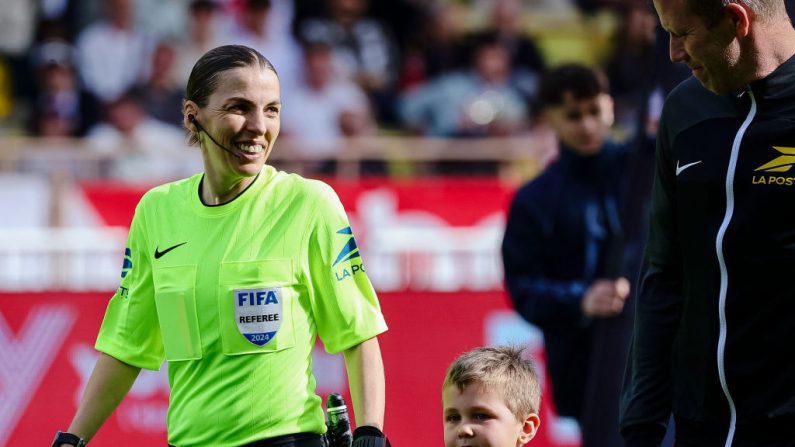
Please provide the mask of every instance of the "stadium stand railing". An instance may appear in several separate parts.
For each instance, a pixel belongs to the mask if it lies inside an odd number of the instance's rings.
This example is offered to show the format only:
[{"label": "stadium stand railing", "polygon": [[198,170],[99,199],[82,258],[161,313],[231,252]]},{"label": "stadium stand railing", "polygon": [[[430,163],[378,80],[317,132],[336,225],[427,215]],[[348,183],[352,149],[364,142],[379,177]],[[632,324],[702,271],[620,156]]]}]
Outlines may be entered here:
[{"label": "stadium stand railing", "polygon": [[[109,184],[136,184],[143,188],[186,176],[201,169],[198,148],[151,152],[147,155],[98,153],[82,139],[54,140],[18,138],[4,140],[0,158],[0,257],[0,291],[65,290],[113,290],[118,284],[118,274],[128,229],[103,223],[81,195],[79,183],[100,181]],[[351,139],[340,142],[341,151],[334,157],[336,169],[325,177],[356,182],[363,173],[359,171],[364,161],[382,161],[386,167],[385,177],[408,179],[436,176],[433,165],[445,161],[476,164],[488,163],[496,168],[489,177],[514,186],[537,173],[554,154],[554,145],[544,133],[521,137],[493,139],[436,139],[405,137],[375,137]],[[459,286],[447,271],[478,268],[484,275],[465,278],[470,289],[499,287],[501,280],[498,248],[502,230],[498,220],[480,226],[402,227],[396,224],[370,233],[369,259],[401,264],[405,273],[402,278],[372,278],[388,289],[409,286],[440,290]],[[312,176],[319,159],[303,152],[295,140],[279,139],[269,162],[285,170]],[[142,172],[140,177],[117,177],[112,165],[132,160],[132,172]]]}]

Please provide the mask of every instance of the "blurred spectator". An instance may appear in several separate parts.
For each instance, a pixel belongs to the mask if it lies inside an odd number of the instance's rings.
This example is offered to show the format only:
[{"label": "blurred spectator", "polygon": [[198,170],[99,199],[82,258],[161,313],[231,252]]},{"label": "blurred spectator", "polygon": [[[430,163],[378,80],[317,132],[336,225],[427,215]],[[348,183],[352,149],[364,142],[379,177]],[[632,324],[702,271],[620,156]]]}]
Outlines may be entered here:
[{"label": "blurred spectator", "polygon": [[[265,27],[270,39],[278,40],[285,36],[295,36],[293,24],[296,11],[296,4],[301,0],[270,0],[270,5]],[[215,0],[222,2],[222,9],[235,16],[243,13],[247,7],[248,0]],[[307,0],[318,5],[323,3],[316,0]]]},{"label": "blurred spectator", "polygon": [[137,30],[155,41],[177,39],[183,34],[187,24],[188,8],[191,0],[171,0],[167,1],[159,0],[134,0],[135,4],[135,26]]},{"label": "blurred spectator", "polygon": [[[0,70],[4,65],[8,71],[11,84],[6,100],[11,104],[16,100],[24,100],[31,96],[33,89],[31,72],[27,57],[27,53],[33,42],[35,34],[38,9],[37,2],[29,0],[0,0],[0,53]],[[2,112],[2,105],[0,105],[0,112]]]},{"label": "blurred spectator", "polygon": [[[512,202],[502,247],[506,285],[515,308],[522,317],[543,331],[553,395],[558,414],[575,418],[582,424],[584,447],[610,447],[622,445],[618,430],[619,384],[632,328],[619,327],[617,337],[609,339],[610,356],[592,358],[595,331],[602,322],[620,318],[631,287],[621,264],[623,233],[619,212],[628,147],[611,142],[608,138],[613,119],[613,104],[604,75],[581,65],[563,65],[545,75],[539,94],[543,114],[560,141],[560,158],[538,177],[520,188]],[[591,425],[586,417],[586,400],[597,388],[602,398],[597,407],[602,416]],[[588,380],[594,367],[604,370],[610,381],[599,383]],[[590,435],[594,428],[604,435],[600,439]]]},{"label": "blurred spectator", "polygon": [[229,26],[228,18],[215,0],[193,0],[190,2],[187,26],[187,34],[182,37],[178,45],[176,67],[179,85],[186,85],[190,73],[197,60],[208,50],[227,43],[224,39],[222,30]]},{"label": "blurred spectator", "polygon": [[139,81],[147,61],[149,48],[147,39],[133,28],[134,10],[134,0],[108,0],[104,5],[105,18],[95,22],[84,29],[79,35],[76,43],[78,54],[78,69],[87,89],[96,95],[104,102],[115,100],[132,85]]},{"label": "blurred spectator", "polygon": [[42,42],[48,40],[61,39],[70,42],[74,42],[80,28],[81,20],[87,19],[82,16],[81,4],[86,3],[79,0],[60,0],[56,1],[39,1],[40,8],[37,35],[37,41]]},{"label": "blurred spectator", "polygon": [[654,56],[655,34],[657,23],[657,17],[647,4],[631,0],[621,11],[622,25],[616,33],[613,55],[607,64],[607,74],[610,80],[610,88],[616,102],[616,116],[617,126],[631,138],[637,128],[637,120],[640,115],[639,108],[644,103],[647,87],[645,80],[650,79],[653,75],[652,70],[656,67],[652,60]]},{"label": "blurred spectator", "polygon": [[421,31],[417,32],[415,38],[407,43],[402,60],[400,79],[400,90],[405,92],[431,79],[463,68],[466,64],[465,49],[463,43],[463,32],[454,15],[454,6],[444,3],[430,6],[424,18],[424,22],[421,26]]},{"label": "blurred spectator", "polygon": [[522,16],[522,5],[519,0],[495,0],[490,12],[490,21],[486,28],[477,33],[473,37],[475,45],[484,40],[491,40],[504,47],[510,56],[511,66],[511,83],[523,96],[530,109],[537,91],[538,78],[545,69],[544,61],[533,40],[521,30],[519,21]]},{"label": "blurred spectator", "polygon": [[181,141],[183,146],[187,145],[184,132],[173,126],[157,120],[148,115],[141,106],[136,96],[131,91],[125,93],[115,100],[105,105],[104,110],[104,119],[90,130],[88,135],[95,149],[99,152],[109,153],[120,150],[123,145],[132,150],[143,152],[160,150],[163,146],[167,146],[166,142],[173,144],[176,141]]},{"label": "blurred spectator", "polygon": [[481,36],[490,33],[495,34],[499,43],[507,49],[511,57],[513,70],[525,70],[530,73],[537,75],[545,70],[545,64],[542,56],[532,38],[521,28],[522,4],[520,0],[495,0],[490,15],[490,21],[486,29],[476,35]]},{"label": "blurred spectator", "polygon": [[180,151],[188,148],[185,133],[176,127],[159,121],[147,115],[133,94],[127,92],[105,106],[105,120],[90,130],[88,136],[91,149],[96,153],[110,156],[105,174],[124,181],[134,181],[149,182],[175,178],[185,174],[198,172],[200,166],[192,160],[196,157],[178,158]]},{"label": "blurred spectator", "polygon": [[514,87],[509,52],[493,39],[483,39],[476,47],[472,66],[470,70],[455,72],[430,81],[425,85],[406,94],[403,100],[401,109],[403,121],[412,129],[426,135],[443,137],[482,136],[504,136],[518,133],[526,129],[528,124],[528,111],[523,97],[519,90]]},{"label": "blurred spectator", "polygon": [[30,127],[33,134],[41,136],[79,137],[85,135],[90,127],[99,120],[99,102],[97,98],[81,86],[74,65],[74,48],[64,41],[49,41],[41,44],[33,51],[33,62],[36,68],[37,93],[33,101],[33,110]]},{"label": "blurred spectator", "polygon": [[169,42],[161,41],[156,45],[152,55],[152,61],[150,65],[150,71],[146,81],[135,86],[131,89],[131,93],[138,98],[139,103],[147,114],[158,120],[178,127],[182,126],[183,117],[181,111],[184,89],[178,78],[176,71],[176,47]]},{"label": "blurred spectator", "polygon": [[395,87],[397,79],[398,57],[395,44],[388,28],[378,21],[366,15],[368,4],[368,0],[327,0],[326,4],[328,8],[326,18],[309,18],[299,25],[300,38],[306,42],[322,41],[328,43],[333,50],[335,67],[336,71],[354,80],[371,96],[375,103],[379,121],[390,122],[394,120]]},{"label": "blurred spectator", "polygon": [[452,2],[435,0],[430,1],[424,0],[391,0],[389,1],[373,1],[369,2],[368,16],[377,20],[387,25],[397,47],[399,56],[403,54],[409,43],[414,42],[422,31],[430,10]]},{"label": "blurred spectator", "polygon": [[300,77],[301,67],[300,63],[301,51],[300,47],[290,34],[275,36],[268,28],[268,18],[271,11],[271,0],[246,0],[242,11],[238,15],[228,35],[224,39],[235,44],[248,46],[257,50],[265,56],[273,65],[278,73],[282,88],[282,96],[287,98],[294,82]]},{"label": "blurred spectator", "polygon": [[306,44],[304,55],[305,72],[301,83],[297,85],[290,95],[290,100],[285,102],[282,118],[282,132],[299,141],[302,151],[315,156],[335,157],[341,148],[341,138],[364,135],[373,133],[374,127],[371,119],[370,108],[367,96],[359,86],[348,79],[334,75],[331,49],[326,43],[319,43]]}]

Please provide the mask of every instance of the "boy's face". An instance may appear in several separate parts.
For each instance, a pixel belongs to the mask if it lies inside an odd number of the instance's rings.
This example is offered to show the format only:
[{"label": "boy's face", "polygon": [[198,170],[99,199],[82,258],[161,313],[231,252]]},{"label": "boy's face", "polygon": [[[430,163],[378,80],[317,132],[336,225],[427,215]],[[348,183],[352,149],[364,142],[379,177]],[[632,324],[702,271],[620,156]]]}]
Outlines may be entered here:
[{"label": "boy's face", "polygon": [[456,385],[446,386],[443,392],[444,426],[444,437],[445,447],[516,447],[524,445],[534,437],[539,424],[539,417],[533,413],[520,422],[506,405],[501,393],[476,382],[467,386],[461,393]]},{"label": "boy's face", "polygon": [[607,94],[600,94],[595,97],[577,100],[570,91],[563,93],[563,100],[561,104],[550,106],[545,110],[545,116],[561,142],[576,153],[582,155],[593,155],[599,152],[607,137],[614,120],[612,97]]}]

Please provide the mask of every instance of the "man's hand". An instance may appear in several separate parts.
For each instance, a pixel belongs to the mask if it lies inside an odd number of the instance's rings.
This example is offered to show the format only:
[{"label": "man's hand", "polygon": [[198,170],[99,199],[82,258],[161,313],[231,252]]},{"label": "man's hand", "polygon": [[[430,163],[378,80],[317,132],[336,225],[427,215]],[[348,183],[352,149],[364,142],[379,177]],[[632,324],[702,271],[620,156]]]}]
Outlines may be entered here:
[{"label": "man's hand", "polygon": [[626,278],[622,277],[615,280],[609,279],[601,279],[594,281],[584,295],[581,305],[583,314],[590,318],[606,318],[615,316],[621,313],[630,290],[630,283]]}]

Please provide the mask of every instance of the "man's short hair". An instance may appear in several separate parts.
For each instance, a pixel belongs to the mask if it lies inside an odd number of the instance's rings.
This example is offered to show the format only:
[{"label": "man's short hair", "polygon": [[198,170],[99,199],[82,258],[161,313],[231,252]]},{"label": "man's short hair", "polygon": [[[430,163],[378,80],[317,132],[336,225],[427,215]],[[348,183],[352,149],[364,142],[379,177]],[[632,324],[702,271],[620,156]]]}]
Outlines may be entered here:
[{"label": "man's short hair", "polygon": [[691,12],[703,19],[707,28],[711,28],[716,25],[725,12],[724,9],[731,3],[740,3],[747,6],[763,21],[769,21],[781,15],[783,13],[786,17],[786,11],[783,0],[685,0],[686,5],[689,7]]},{"label": "man's short hair", "polygon": [[480,347],[467,352],[458,357],[448,369],[442,389],[455,385],[461,393],[469,385],[478,384],[501,393],[506,405],[519,421],[531,414],[539,412],[541,393],[539,382],[535,367],[532,361],[522,357],[523,348],[507,345],[506,346]]},{"label": "man's short hair", "polygon": [[578,64],[566,64],[558,67],[545,74],[541,79],[538,94],[538,102],[541,109],[563,104],[565,92],[570,92],[576,101],[594,98],[604,93],[609,93],[609,83],[607,78],[601,71]]}]

